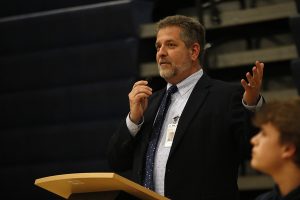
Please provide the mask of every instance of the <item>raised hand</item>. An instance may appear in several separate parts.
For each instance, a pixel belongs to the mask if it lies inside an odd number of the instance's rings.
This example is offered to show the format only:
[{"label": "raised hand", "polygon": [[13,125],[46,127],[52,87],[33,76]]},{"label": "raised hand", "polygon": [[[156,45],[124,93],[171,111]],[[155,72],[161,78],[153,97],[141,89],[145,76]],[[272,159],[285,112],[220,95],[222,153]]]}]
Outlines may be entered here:
[{"label": "raised hand", "polygon": [[246,75],[247,81],[243,79],[242,78],[241,83],[245,91],[243,97],[243,101],[248,105],[252,106],[257,104],[258,98],[259,98],[262,84],[263,76],[264,63],[257,61],[256,60],[255,65],[252,69],[252,76],[250,72],[247,72]]}]

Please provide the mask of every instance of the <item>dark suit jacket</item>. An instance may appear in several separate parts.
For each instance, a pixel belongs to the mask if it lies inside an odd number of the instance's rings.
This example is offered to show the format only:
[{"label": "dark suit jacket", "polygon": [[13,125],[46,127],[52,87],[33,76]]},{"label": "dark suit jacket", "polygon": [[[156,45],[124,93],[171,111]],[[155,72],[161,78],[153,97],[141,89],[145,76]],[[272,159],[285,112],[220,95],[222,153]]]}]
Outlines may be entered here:
[{"label": "dark suit jacket", "polygon": [[[253,131],[250,121],[250,112],[246,110],[242,104],[243,87],[225,82],[211,79],[204,73],[192,92],[179,120],[173,143],[170,152],[166,167],[165,178],[165,196],[174,200],[200,199],[203,200],[233,200],[238,199],[237,176],[238,178],[238,166],[242,155],[249,146],[249,138]],[[108,153],[110,166],[117,172],[125,170],[132,169],[132,180],[138,183],[142,182],[144,158],[154,119],[165,90],[162,90],[155,93],[150,97],[148,108],[144,115],[144,123],[141,129],[135,137],[131,136],[124,120],[121,126],[112,137],[109,146]]]}]

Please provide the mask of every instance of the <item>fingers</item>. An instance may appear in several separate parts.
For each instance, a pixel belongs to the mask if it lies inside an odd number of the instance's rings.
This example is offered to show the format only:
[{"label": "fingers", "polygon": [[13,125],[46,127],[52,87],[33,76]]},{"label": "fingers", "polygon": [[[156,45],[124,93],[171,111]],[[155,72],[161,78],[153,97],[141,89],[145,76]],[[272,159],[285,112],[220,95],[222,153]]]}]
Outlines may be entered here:
[{"label": "fingers", "polygon": [[246,80],[242,79],[241,82],[242,87],[243,85],[244,90],[245,90],[249,89],[247,88],[250,87],[247,82]]},{"label": "fingers", "polygon": [[148,83],[148,82],[144,80],[140,80],[140,81],[135,82],[133,86],[133,88],[134,88],[139,85],[147,85]]},{"label": "fingers", "polygon": [[262,63],[258,61],[257,62],[256,60],[255,65],[252,70],[253,72],[253,76],[256,80],[257,81],[261,81],[263,76],[264,63]]},{"label": "fingers", "polygon": [[253,74],[252,76],[250,72],[248,72],[246,73],[246,77],[248,82],[248,86],[252,87],[253,88],[258,86],[259,87],[260,87],[263,77],[263,75],[264,63],[262,63],[258,61],[256,61],[255,64],[252,69],[252,74]]},{"label": "fingers", "polygon": [[148,102],[148,98],[151,94],[152,96],[152,88],[149,87],[147,81],[141,80],[143,81],[139,81],[134,84],[131,91],[128,96],[129,96],[130,108],[130,118],[134,123],[138,123],[143,115],[144,112],[147,108]]},{"label": "fingers", "polygon": [[151,94],[152,96],[152,87],[151,89],[148,85],[147,86],[148,82],[143,80],[141,81],[139,81],[134,84],[132,90],[129,94],[129,99],[134,102],[137,103],[143,101],[144,98],[148,98]]},{"label": "fingers", "polygon": [[139,95],[143,93],[148,94],[146,95],[151,95],[152,93],[152,87],[151,89],[148,85],[148,81],[147,81],[141,80],[143,81],[139,81],[134,84],[131,92],[135,95]]},{"label": "fingers", "polygon": [[246,73],[246,79],[248,80],[243,79],[242,78],[241,83],[245,91],[243,97],[244,103],[245,101],[247,105],[256,105],[256,103],[259,97],[260,91],[262,84],[263,75],[264,63],[262,63],[258,61],[256,61],[255,64],[252,69],[252,74],[249,72]]},{"label": "fingers", "polygon": [[256,82],[254,78],[254,74],[253,76],[248,72],[247,71],[246,76],[248,83],[248,85],[251,87],[255,87],[256,86]]},{"label": "fingers", "polygon": [[135,82],[132,88],[133,89],[140,86],[144,86],[148,85],[148,81],[144,80],[140,80],[140,81]]}]

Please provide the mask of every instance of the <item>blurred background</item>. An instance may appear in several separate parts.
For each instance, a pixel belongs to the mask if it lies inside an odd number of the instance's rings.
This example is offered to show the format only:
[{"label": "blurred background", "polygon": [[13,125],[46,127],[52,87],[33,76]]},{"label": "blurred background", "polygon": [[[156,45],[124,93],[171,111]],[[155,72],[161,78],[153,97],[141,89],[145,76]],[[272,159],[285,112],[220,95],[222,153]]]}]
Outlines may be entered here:
[{"label": "blurred background", "polygon": [[[202,59],[203,67],[211,77],[238,83],[252,67],[255,61],[259,60],[265,63],[263,94],[266,100],[283,100],[298,96],[300,91],[300,33],[299,0],[130,0],[30,0],[26,1],[10,0],[2,0],[0,4],[0,158],[1,195],[7,199],[18,199],[26,197],[30,199],[57,200],[61,198],[33,185],[35,179],[53,175],[84,172],[109,172],[105,151],[110,137],[121,119],[125,118],[128,112],[128,95],[134,82],[139,79],[150,79],[152,87],[156,90],[165,86],[164,80],[159,77],[155,61],[155,22],[168,15],[181,14],[195,17],[203,23],[207,30],[206,53]],[[270,178],[249,168],[249,162],[246,158],[241,164],[239,179],[242,200],[252,199],[258,194],[271,188],[274,184]]]}]

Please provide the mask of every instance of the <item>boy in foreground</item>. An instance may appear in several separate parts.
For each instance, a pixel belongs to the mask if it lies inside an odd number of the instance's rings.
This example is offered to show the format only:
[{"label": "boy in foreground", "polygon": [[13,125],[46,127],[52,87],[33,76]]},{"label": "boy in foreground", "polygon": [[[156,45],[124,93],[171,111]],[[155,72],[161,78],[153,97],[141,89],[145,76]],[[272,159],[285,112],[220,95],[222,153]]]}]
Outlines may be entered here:
[{"label": "boy in foreground", "polygon": [[266,104],[256,115],[254,119],[254,124],[261,128],[260,132],[250,140],[253,146],[252,151],[252,155],[251,166],[255,169],[271,176],[276,184],[273,190],[257,197],[256,200],[300,200],[300,122],[300,99],[299,98],[284,102],[274,102]]}]

